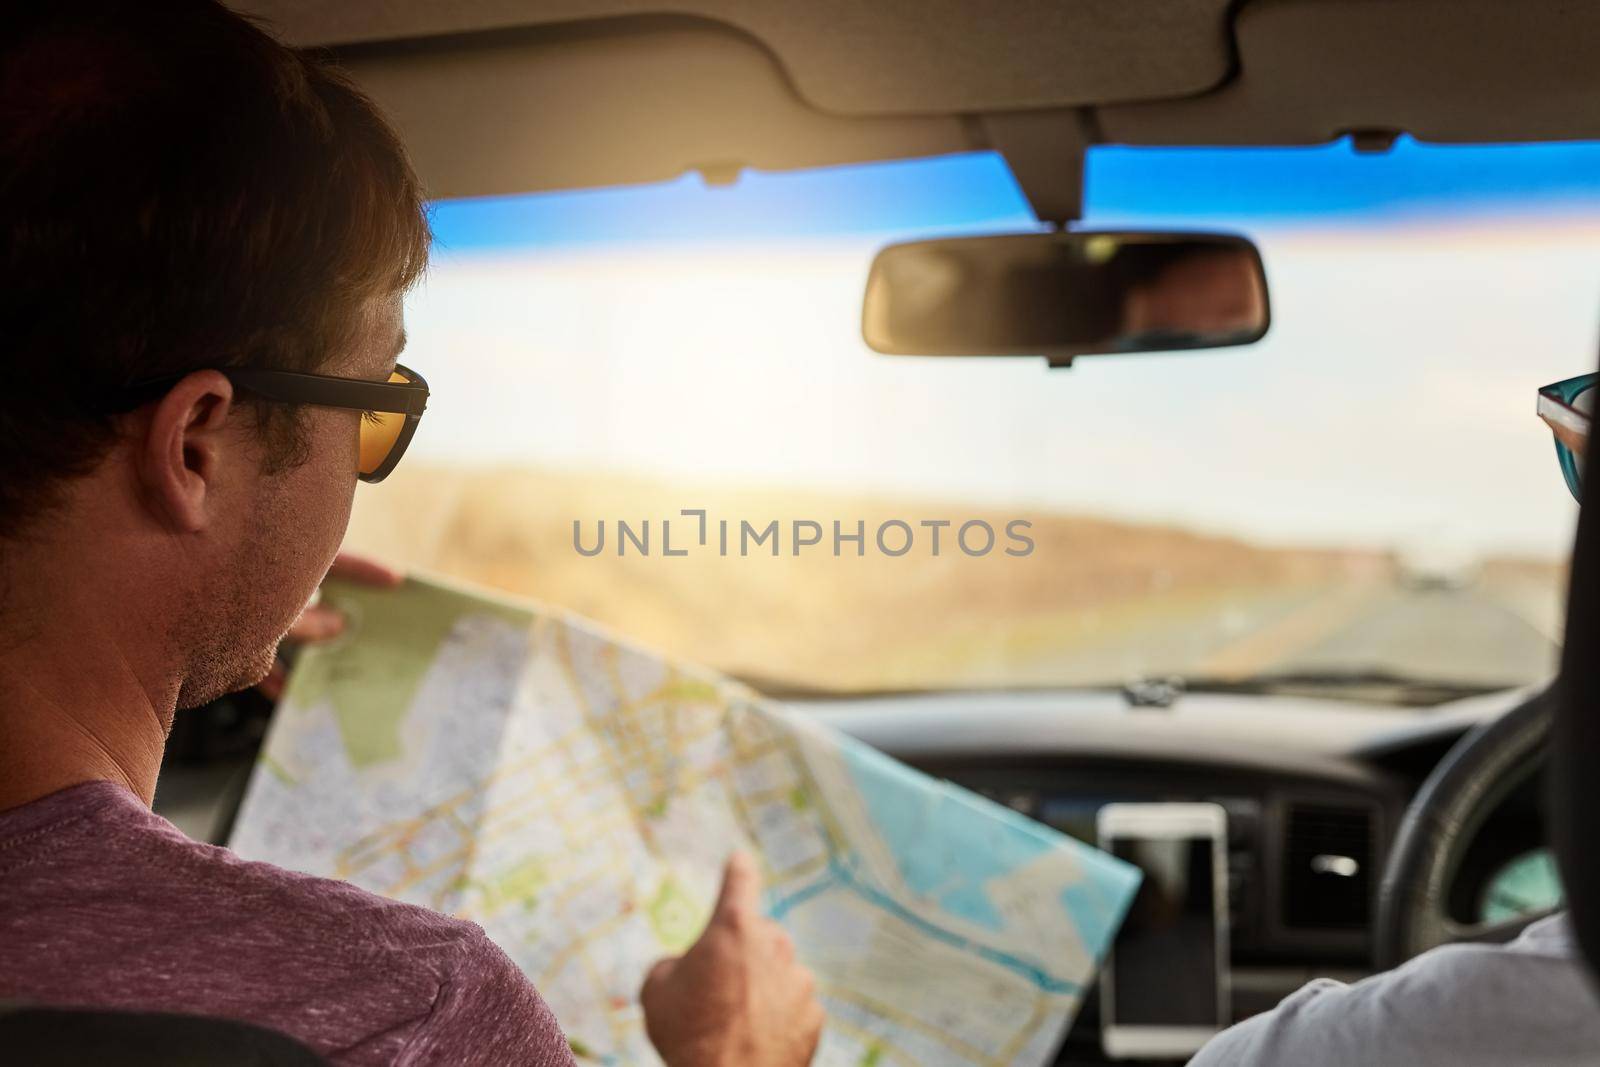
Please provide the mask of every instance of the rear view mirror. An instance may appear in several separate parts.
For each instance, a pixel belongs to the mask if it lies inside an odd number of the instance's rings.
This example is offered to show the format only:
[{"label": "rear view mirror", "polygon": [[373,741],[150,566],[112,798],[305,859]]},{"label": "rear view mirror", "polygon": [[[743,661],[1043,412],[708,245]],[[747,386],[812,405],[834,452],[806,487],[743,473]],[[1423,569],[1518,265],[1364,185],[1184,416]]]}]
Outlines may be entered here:
[{"label": "rear view mirror", "polygon": [[869,274],[863,311],[863,339],[876,352],[895,355],[1043,355],[1054,365],[1067,365],[1078,355],[1222,347],[1252,343],[1265,335],[1270,321],[1266,284],[1259,252],[1247,238],[1224,234],[1135,232],[1061,232],[928,240],[889,246],[878,253]]}]

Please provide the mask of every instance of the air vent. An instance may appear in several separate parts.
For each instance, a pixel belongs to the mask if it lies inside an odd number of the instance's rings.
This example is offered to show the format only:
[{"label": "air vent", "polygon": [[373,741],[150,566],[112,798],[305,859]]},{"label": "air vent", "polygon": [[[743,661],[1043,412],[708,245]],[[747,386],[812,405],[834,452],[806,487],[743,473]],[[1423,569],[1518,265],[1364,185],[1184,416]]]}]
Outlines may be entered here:
[{"label": "air vent", "polygon": [[1294,804],[1289,809],[1285,847],[1283,922],[1290,928],[1340,930],[1362,929],[1369,923],[1373,863],[1371,813],[1366,809],[1303,804]]}]

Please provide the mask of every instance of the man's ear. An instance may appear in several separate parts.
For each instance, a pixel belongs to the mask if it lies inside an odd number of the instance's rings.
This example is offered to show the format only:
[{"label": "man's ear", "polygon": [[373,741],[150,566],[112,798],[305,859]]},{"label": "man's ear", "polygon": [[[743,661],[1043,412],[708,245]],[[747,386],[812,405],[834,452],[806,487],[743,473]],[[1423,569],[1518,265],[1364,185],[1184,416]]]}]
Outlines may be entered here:
[{"label": "man's ear", "polygon": [[217,370],[201,370],[185,376],[155,405],[138,452],[138,473],[142,494],[160,518],[182,533],[202,530],[209,520],[208,495],[215,491],[217,475],[228,447],[238,448],[238,437],[229,438],[224,429],[235,403],[232,383]]}]

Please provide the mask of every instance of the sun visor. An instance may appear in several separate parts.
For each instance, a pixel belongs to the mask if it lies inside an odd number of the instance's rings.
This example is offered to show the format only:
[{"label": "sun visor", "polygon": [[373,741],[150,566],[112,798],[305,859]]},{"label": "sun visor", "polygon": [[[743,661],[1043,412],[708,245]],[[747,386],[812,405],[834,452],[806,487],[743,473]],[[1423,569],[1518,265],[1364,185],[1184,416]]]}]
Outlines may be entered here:
[{"label": "sun visor", "polygon": [[1548,0],[1255,0],[1240,5],[1233,29],[1240,64],[1237,77],[1215,91],[1188,99],[1102,107],[1097,113],[1104,141],[1133,144],[1319,144],[1352,131],[1389,131],[1443,143],[1512,142],[1600,138],[1600,109],[1595,106],[1595,41],[1600,40],[1600,5]]},{"label": "sun visor", "polygon": [[824,113],[804,103],[787,84],[771,55],[753,40],[725,26],[692,19],[664,18],[647,23],[486,34],[443,41],[394,43],[341,49],[339,58],[396,124],[431,197],[464,197],[665,181],[696,170],[712,181],[732,180],[743,167],[774,170],[948,154],[977,147],[964,121],[956,116],[890,116],[851,119]]},{"label": "sun visor", "polygon": [[[784,82],[810,107],[839,116],[949,115],[1177,97],[1205,91],[1225,81],[1233,66],[1227,23],[1232,0],[1164,0],[1157,4],[1125,0],[804,0],[678,0],[667,6],[653,0],[458,0],[447,3],[397,3],[392,0],[234,0],[232,6],[261,17],[296,45],[337,46],[542,28],[562,33],[586,22],[607,32],[649,35],[663,9],[745,35],[771,57]],[[571,92],[545,101],[548,106],[578,103],[582,98]]]}]

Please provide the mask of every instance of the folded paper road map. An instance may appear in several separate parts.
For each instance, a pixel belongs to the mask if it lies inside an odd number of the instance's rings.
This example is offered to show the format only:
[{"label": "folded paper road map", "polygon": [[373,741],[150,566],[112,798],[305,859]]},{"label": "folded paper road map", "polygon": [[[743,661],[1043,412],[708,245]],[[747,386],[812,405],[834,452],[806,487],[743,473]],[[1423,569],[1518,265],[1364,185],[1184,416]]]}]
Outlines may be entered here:
[{"label": "folded paper road map", "polygon": [[921,773],[732,681],[643,650],[555,609],[414,578],[396,591],[330,585],[325,594],[351,621],[339,641],[303,652],[276,715],[230,842],[241,855],[324,876],[478,922],[527,974],[558,1017],[581,1063],[654,1064],[636,995],[651,962],[691,945],[708,917],[725,858],[740,847],[760,859],[768,912],[785,926],[814,974],[829,1017],[818,1065],[1041,1065],[1050,1062],[1138,884],[1136,869],[990,801]]}]

